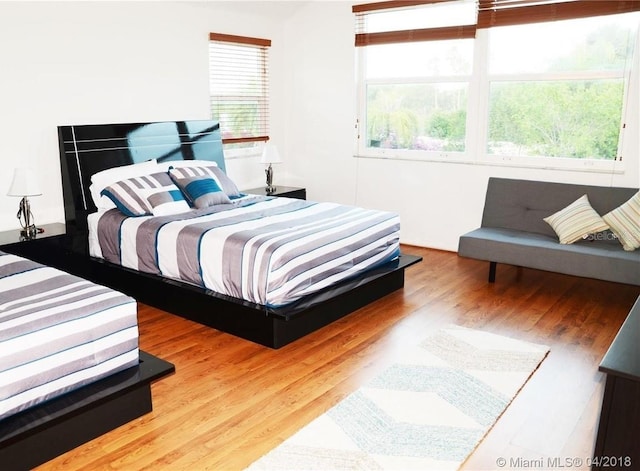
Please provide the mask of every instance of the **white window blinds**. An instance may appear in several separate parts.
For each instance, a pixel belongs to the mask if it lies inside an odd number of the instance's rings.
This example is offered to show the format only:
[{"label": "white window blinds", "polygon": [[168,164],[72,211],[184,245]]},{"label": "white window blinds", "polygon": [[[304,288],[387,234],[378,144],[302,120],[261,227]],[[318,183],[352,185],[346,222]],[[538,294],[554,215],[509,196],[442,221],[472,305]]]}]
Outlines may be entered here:
[{"label": "white window blinds", "polygon": [[255,38],[215,33],[210,33],[209,53],[210,102],[212,118],[220,121],[223,143],[232,144],[248,142],[265,141],[269,140],[269,81],[268,52],[272,42],[267,39]]}]

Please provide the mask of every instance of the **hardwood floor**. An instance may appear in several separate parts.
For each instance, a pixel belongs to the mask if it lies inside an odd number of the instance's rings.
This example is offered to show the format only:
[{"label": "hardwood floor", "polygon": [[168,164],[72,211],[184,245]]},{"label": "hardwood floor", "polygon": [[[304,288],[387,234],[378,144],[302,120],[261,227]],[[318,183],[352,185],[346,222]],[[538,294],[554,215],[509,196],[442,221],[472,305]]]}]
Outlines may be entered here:
[{"label": "hardwood floor", "polygon": [[41,466],[41,470],[141,470],[241,470],[350,393],[403,354],[405,348],[421,340],[443,325],[455,324],[549,345],[551,352],[462,469],[471,470],[497,469],[496,460],[501,456],[509,463],[511,459],[586,458],[592,453],[605,377],[597,371],[598,364],[639,294],[640,287],[605,282],[499,265],[496,284],[487,284],[488,263],[462,258],[453,253],[407,246],[403,251],[423,256],[425,261],[407,270],[405,288],[279,350],[271,350],[143,305],[139,305],[140,348],[175,364],[177,373],[153,384],[153,412]]}]

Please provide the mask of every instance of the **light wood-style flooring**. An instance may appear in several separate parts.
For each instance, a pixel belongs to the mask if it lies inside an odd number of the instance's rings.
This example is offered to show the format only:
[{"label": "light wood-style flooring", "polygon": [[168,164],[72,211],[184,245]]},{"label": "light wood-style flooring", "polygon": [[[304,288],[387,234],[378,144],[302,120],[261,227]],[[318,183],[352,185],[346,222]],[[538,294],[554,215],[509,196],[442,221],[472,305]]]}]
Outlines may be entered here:
[{"label": "light wood-style flooring", "polygon": [[147,306],[139,305],[140,345],[143,350],[176,364],[176,373],[153,384],[153,412],[63,455],[38,468],[44,470],[238,470],[244,468],[345,397],[401,355],[407,347],[418,342],[443,325],[456,324],[551,346],[549,355],[464,466],[465,471],[497,469],[497,458],[513,459],[586,458],[592,453],[604,382],[597,366],[640,292],[640,287],[610,283],[502,265],[498,265],[496,284],[487,283],[488,263],[458,257],[455,253],[405,246],[404,252],[424,256],[423,262],[407,270],[405,288],[279,350],[272,350]]}]

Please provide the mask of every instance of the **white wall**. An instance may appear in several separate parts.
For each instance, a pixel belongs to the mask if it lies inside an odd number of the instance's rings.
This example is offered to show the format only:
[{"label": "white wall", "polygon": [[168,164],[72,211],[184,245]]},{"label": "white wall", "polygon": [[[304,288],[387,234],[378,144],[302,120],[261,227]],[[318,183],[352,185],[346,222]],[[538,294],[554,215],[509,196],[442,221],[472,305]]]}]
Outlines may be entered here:
[{"label": "white wall", "polygon": [[636,66],[628,109],[627,132],[623,151],[625,171],[620,174],[566,171],[449,163],[353,158],[355,106],[355,55],[354,51],[352,2],[311,2],[299,10],[287,23],[285,32],[288,45],[286,77],[287,85],[286,160],[291,161],[292,181],[307,186],[309,199],[327,200],[395,211],[401,215],[401,239],[406,243],[456,251],[459,235],[476,227],[480,222],[488,176],[495,176],[613,186],[640,187],[640,139],[638,113],[640,98],[638,88],[639,54],[635,54]]},{"label": "white wall", "polygon": [[[272,109],[273,125],[271,130],[274,140],[283,139],[282,78],[284,45],[282,39],[283,23],[279,17],[254,14],[249,5],[238,10],[235,2],[212,5],[207,3],[135,2],[0,2],[0,179],[0,231],[19,227],[16,215],[19,199],[6,196],[15,166],[27,165],[36,168],[41,180],[44,195],[31,199],[35,220],[40,224],[64,220],[57,135],[58,125],[193,119],[208,119],[208,32],[214,32],[272,38],[271,61],[273,65]],[[242,187],[264,181],[262,169],[255,161],[230,161],[229,173]]]},{"label": "white wall", "polygon": [[[402,217],[402,242],[456,251],[458,235],[479,225],[487,179],[490,175],[592,184],[638,187],[640,183],[639,90],[636,75],[629,108],[635,114],[626,122],[630,131],[624,149],[626,171],[620,175],[428,162],[382,160],[354,158],[355,78],[352,1],[270,2],[0,2],[0,230],[16,228],[18,199],[6,196],[14,166],[29,164],[40,172],[44,194],[31,200],[37,223],[63,221],[63,212],[56,129],[58,125],[208,118],[208,35],[210,31],[271,38],[271,136],[280,149],[285,163],[276,166],[275,184],[307,186],[309,198],[397,211]],[[229,173],[242,189],[264,184],[264,173],[255,158],[229,161]]]}]

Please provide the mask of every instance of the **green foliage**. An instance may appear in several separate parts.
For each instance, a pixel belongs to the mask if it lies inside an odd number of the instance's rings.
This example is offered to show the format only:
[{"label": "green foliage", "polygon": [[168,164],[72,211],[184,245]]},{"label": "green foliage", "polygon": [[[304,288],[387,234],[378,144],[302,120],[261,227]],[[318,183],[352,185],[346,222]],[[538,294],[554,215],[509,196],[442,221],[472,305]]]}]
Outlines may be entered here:
[{"label": "green foliage", "polygon": [[[488,145],[489,154],[506,155],[614,159],[617,153],[624,95],[624,82],[623,78],[588,80],[571,78],[571,73],[598,70],[624,70],[629,59],[629,40],[632,36],[628,30],[611,26],[603,26],[572,52],[550,64],[546,72],[562,74],[569,73],[569,78],[531,81],[494,81],[490,83]],[[466,131],[467,83],[438,83],[370,84],[367,89],[367,134],[369,145],[392,148],[444,151],[463,151]]]},{"label": "green foliage", "polygon": [[466,119],[466,86],[456,86],[452,89],[440,89],[437,84],[402,84],[400,85],[370,85],[368,89],[367,110],[367,125],[368,139],[371,146],[404,149],[430,148],[430,150],[463,150]]},{"label": "green foliage", "polygon": [[[524,82],[493,82],[490,91],[489,134],[488,152],[498,154],[533,155],[557,157],[614,159],[617,153],[623,101],[624,83],[622,79],[593,81],[575,80]],[[611,26],[605,26],[592,34],[585,42],[569,54],[550,65],[549,71],[623,70],[628,59],[629,31]]]},{"label": "green foliage", "polygon": [[492,87],[490,96],[489,137],[489,152],[499,154],[536,155],[559,157],[612,159],[616,156],[623,96],[623,84],[620,79],[594,82],[577,81],[496,83]]}]

